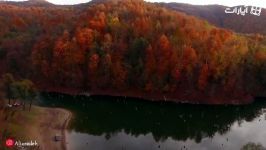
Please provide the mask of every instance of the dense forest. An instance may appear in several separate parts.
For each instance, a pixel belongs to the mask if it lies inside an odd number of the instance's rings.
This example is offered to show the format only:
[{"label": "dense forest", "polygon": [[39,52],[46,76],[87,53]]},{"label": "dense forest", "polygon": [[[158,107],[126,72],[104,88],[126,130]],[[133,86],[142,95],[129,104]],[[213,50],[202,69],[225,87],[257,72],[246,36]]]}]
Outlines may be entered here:
[{"label": "dense forest", "polygon": [[257,96],[266,96],[266,38],[259,34],[238,34],[229,30],[217,28],[206,21],[178,12],[166,9],[157,5],[139,0],[110,0],[96,3],[93,2],[76,6],[58,6],[47,4],[18,5],[18,3],[0,3],[0,74],[11,73],[17,78],[28,78],[35,82],[41,91],[50,91],[70,93],[85,93],[139,97],[152,100],[170,100],[180,102],[222,104],[236,104],[249,103]]}]

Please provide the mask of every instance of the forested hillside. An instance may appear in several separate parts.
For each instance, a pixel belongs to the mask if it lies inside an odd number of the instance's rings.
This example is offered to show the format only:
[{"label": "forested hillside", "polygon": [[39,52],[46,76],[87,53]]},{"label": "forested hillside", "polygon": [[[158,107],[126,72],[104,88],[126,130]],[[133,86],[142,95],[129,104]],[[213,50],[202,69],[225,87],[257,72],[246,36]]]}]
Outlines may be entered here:
[{"label": "forested hillside", "polygon": [[73,7],[67,6],[41,6],[35,5],[27,6],[0,2],[0,74],[8,72],[13,74],[18,78],[30,78],[37,84],[40,90],[74,93],[82,93],[86,92],[100,94],[140,97],[147,99],[162,100],[170,100],[178,102],[203,103],[210,103],[214,104],[231,103],[235,104],[251,102],[255,96],[266,96],[266,40],[263,35],[241,35],[225,29],[220,29],[203,20],[177,12],[140,0],[111,0],[106,2],[92,3]]},{"label": "forested hillside", "polygon": [[[233,30],[233,31],[241,33],[255,33],[266,34],[266,27],[265,29],[266,23],[266,12],[265,8],[262,8],[262,10],[260,14],[260,16],[253,15],[248,12],[248,13],[243,16],[244,15],[230,14],[226,14],[225,12],[226,6],[216,5],[203,5],[205,6],[198,5],[194,5],[178,3],[160,3],[159,5],[163,6],[167,8],[181,12],[183,12],[189,15],[192,15],[205,20],[219,27]],[[248,11],[250,11],[252,6],[248,6]],[[244,6],[238,6],[239,7],[237,8],[242,7]]]}]

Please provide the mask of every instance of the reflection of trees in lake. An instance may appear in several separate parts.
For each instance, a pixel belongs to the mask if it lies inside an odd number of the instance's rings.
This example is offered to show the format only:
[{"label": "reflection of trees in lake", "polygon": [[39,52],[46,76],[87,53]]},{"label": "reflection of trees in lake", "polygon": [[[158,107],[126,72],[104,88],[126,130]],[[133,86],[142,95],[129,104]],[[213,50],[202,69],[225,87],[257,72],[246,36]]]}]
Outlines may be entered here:
[{"label": "reflection of trees in lake", "polygon": [[181,104],[165,103],[155,103],[147,101],[129,100],[130,99],[125,100],[124,98],[100,96],[95,96],[88,98],[80,96],[73,97],[64,95],[50,94],[43,94],[42,97],[49,106],[53,105],[59,107],[64,107],[73,111],[76,117],[73,119],[71,128],[78,132],[87,133],[94,135],[106,135],[107,138],[114,134],[123,130],[128,134],[135,136],[152,133],[156,141],[162,141],[170,137],[177,140],[182,140],[193,139],[197,142],[199,142],[205,137],[213,137],[217,132],[223,134],[227,132],[235,121],[239,122],[240,125],[243,120],[251,121],[262,113],[262,109],[266,104],[262,102],[257,102],[251,105],[239,106],[217,106]]},{"label": "reflection of trees in lake", "polygon": [[261,145],[260,143],[257,144],[250,142],[248,143],[241,148],[241,150],[266,150],[266,148]]}]

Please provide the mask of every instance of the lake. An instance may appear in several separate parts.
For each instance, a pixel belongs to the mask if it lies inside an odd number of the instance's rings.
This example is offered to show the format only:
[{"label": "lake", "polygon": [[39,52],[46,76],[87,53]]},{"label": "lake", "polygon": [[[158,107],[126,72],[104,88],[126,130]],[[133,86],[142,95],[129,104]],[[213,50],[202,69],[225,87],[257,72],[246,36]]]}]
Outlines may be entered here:
[{"label": "lake", "polygon": [[143,100],[122,97],[96,96],[87,97],[83,96],[71,96],[53,93],[43,93],[40,97],[40,105],[43,106],[64,108],[73,112],[74,116],[70,124],[69,130],[67,134],[67,144],[68,150],[181,150],[216,150],[220,149],[233,150],[247,149],[250,147],[257,147],[261,148],[266,147],[266,101],[262,99],[256,100],[253,104],[240,106],[234,106],[230,105],[224,106],[198,105],[143,101]]}]

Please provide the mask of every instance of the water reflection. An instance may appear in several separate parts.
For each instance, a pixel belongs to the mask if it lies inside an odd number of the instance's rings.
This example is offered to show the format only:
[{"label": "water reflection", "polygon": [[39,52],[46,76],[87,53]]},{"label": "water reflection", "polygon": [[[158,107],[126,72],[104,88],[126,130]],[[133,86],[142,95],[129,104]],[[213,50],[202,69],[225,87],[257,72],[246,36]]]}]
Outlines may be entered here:
[{"label": "water reflection", "polygon": [[[233,148],[238,149],[243,145],[256,138],[259,142],[262,138],[266,139],[266,135],[262,131],[266,129],[265,113],[266,109],[266,102],[259,101],[251,105],[239,106],[216,106],[198,105],[163,103],[155,103],[133,99],[128,99],[115,97],[97,96],[88,98],[81,96],[73,97],[65,95],[51,94],[41,95],[43,104],[56,107],[63,107],[73,111],[76,117],[72,121],[69,135],[72,140],[72,146],[74,145],[75,149],[79,150],[79,144],[83,150],[87,145],[96,146],[97,150],[104,149],[123,149],[123,145],[115,145],[116,141],[123,141],[124,145],[126,149],[157,149],[164,148],[168,149],[183,148],[197,149],[205,148],[210,149],[224,148],[231,149]],[[136,147],[141,143],[142,148]],[[84,141],[82,144],[77,141],[74,140]],[[236,142],[243,143],[237,146]],[[96,149],[95,146],[90,149]],[[262,137],[257,138],[258,135]],[[79,143],[75,145],[74,143]]]},{"label": "water reflection", "polygon": [[262,144],[257,144],[250,142],[248,143],[241,148],[241,150],[266,150],[266,148],[261,145]]}]

